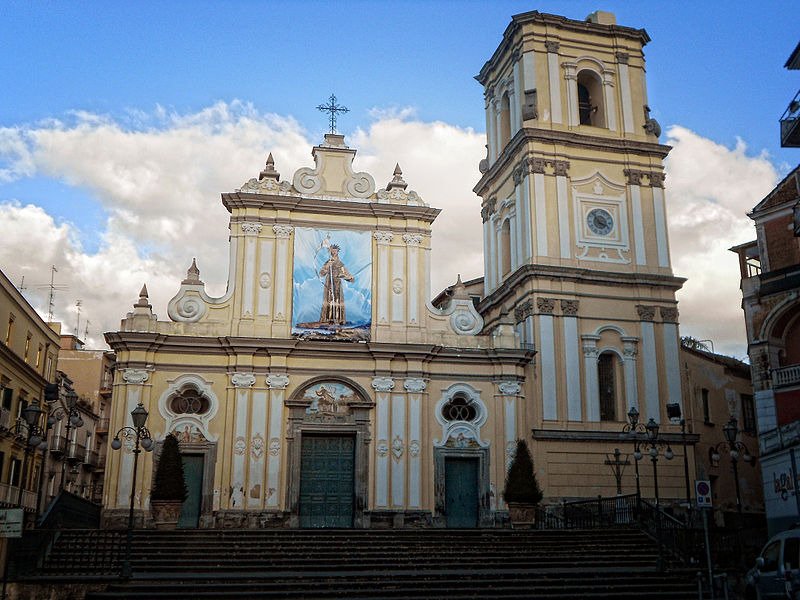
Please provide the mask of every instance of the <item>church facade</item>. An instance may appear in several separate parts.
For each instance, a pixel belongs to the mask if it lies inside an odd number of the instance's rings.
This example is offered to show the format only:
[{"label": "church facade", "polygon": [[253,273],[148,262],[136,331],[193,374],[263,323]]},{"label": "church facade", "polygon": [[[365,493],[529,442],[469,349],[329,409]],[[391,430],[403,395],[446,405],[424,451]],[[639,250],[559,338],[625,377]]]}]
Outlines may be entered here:
[{"label": "church facade", "polygon": [[[485,278],[453,286],[432,305],[429,279],[431,226],[439,212],[408,187],[399,168],[383,188],[368,173],[353,171],[354,153],[341,135],[329,134],[312,152],[315,163],[282,180],[270,155],[263,172],[221,199],[230,213],[230,266],[226,295],[210,298],[194,261],[167,309],[169,321],[158,321],[144,289],[117,331],[105,335],[117,358],[111,432],[130,424],[129,412],[142,403],[158,446],[168,432],[180,438],[190,492],[180,522],[187,527],[311,527],[494,526],[504,522],[503,483],[517,438],[528,439],[547,501],[614,494],[615,480],[604,462],[617,446],[627,450],[632,439],[623,432],[631,407],[662,425],[664,446],[680,438],[666,417],[682,406],[676,295],[683,281],[671,273],[667,240],[663,164],[669,148],[658,143],[658,124],[648,117],[642,48],[648,39],[646,32],[615,25],[611,14],[597,13],[584,22],[534,12],[514,16],[499,48],[476,77],[486,90],[488,152],[477,187],[484,224]],[[147,521],[154,460],[141,459],[134,489],[132,445],[126,441],[119,452],[109,452],[103,501],[108,524],[125,522],[132,490],[136,514]],[[675,444],[676,460],[660,465],[661,498],[682,498],[685,481],[680,446]],[[637,481],[646,495],[653,482],[643,476]]]}]

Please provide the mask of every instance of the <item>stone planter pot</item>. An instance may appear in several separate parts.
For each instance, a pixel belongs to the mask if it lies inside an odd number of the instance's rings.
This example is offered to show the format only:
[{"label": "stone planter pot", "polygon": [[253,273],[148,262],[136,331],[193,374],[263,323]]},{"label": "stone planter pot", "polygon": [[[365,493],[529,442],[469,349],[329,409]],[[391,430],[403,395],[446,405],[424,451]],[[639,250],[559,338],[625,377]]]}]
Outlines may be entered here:
[{"label": "stone planter pot", "polygon": [[176,529],[181,512],[183,503],[182,501],[151,500],[151,509],[156,529],[167,530],[171,530]]},{"label": "stone planter pot", "polygon": [[512,528],[517,529],[530,529],[534,527],[536,522],[536,511],[537,505],[533,504],[508,502],[508,506],[509,516],[512,524]]}]

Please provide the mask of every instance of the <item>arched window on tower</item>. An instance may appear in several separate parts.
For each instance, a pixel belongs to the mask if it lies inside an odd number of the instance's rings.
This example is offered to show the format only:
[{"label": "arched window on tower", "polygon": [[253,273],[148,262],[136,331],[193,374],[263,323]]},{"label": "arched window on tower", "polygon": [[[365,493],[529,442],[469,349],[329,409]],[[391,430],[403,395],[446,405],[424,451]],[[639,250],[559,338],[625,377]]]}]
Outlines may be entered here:
[{"label": "arched window on tower", "polygon": [[605,116],[605,109],[603,99],[603,86],[599,77],[594,71],[588,70],[583,70],[578,73],[577,78],[578,103],[579,121],[581,125],[589,125],[597,127],[606,127]]},{"label": "arched window on tower", "polygon": [[618,356],[612,352],[602,352],[598,359],[598,374],[600,417],[601,421],[617,421],[618,366]]},{"label": "arched window on tower", "polygon": [[511,114],[510,99],[507,92],[502,95],[500,106],[500,147],[498,150],[498,154],[502,152],[511,139],[511,122],[510,118]]},{"label": "arched window on tower", "polygon": [[501,226],[500,237],[501,261],[502,275],[505,276],[511,273],[511,243],[510,220],[506,219]]}]

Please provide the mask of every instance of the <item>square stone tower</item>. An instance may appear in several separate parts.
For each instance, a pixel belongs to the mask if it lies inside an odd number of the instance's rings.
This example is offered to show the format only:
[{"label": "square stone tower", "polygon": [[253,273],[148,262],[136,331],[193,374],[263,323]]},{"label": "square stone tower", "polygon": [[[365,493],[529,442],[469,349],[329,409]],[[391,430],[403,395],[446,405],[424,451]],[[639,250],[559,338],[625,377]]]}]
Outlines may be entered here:
[{"label": "square stone tower", "polygon": [[[587,466],[599,461],[610,441],[620,445],[619,433],[634,406],[643,419],[667,424],[666,404],[682,404],[676,293],[684,280],[673,275],[669,255],[663,161],[671,148],[659,143],[660,125],[649,116],[643,48],[650,40],[646,31],[617,25],[613,13],[595,12],[583,22],[535,11],[513,16],[500,45],[475,78],[484,86],[487,127],[487,158],[481,162],[482,177],[474,189],[482,199],[485,264],[484,295],[480,307],[488,330],[502,323],[514,323],[521,340],[538,351],[533,370],[534,440],[550,440],[541,458],[550,463],[577,451],[576,443],[593,443]],[[548,474],[549,495],[586,496],[565,477]]]}]

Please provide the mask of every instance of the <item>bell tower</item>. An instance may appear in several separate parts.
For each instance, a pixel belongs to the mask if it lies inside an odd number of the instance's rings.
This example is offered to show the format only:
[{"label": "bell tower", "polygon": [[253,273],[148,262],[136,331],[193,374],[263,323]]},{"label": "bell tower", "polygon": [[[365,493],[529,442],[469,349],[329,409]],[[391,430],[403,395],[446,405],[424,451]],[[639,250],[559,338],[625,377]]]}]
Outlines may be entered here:
[{"label": "bell tower", "polygon": [[577,440],[598,439],[598,431],[619,431],[631,407],[636,407],[645,420],[666,421],[666,404],[682,404],[678,353],[679,343],[676,294],[684,280],[673,275],[669,255],[663,161],[671,148],[659,143],[660,126],[649,116],[643,47],[651,40],[645,30],[617,25],[613,14],[599,11],[580,21],[534,11],[514,16],[498,48],[475,77],[485,90],[487,157],[480,165],[482,176],[474,190],[481,198],[485,263],[484,297],[480,306],[487,328],[512,321],[522,342],[538,350],[529,392],[534,401],[533,430],[550,439],[560,430]]}]

